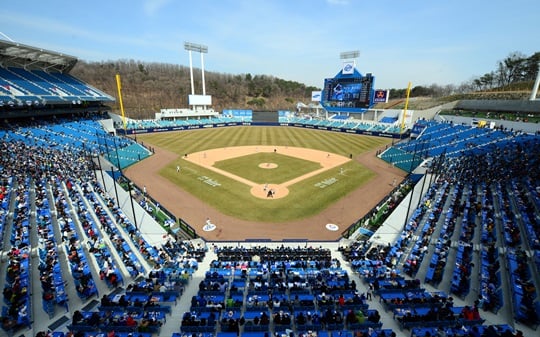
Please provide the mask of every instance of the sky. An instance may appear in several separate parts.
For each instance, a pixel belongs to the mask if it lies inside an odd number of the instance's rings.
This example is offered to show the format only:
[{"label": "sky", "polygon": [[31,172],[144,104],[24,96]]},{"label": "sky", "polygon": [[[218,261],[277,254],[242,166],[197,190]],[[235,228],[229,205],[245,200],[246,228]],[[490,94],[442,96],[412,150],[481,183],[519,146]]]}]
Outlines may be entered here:
[{"label": "sky", "polygon": [[[356,0],[159,0],[48,0],[6,1],[0,7],[0,38],[71,55],[85,61],[135,60],[189,66],[189,54],[184,48],[184,41],[208,46],[208,53],[204,55],[204,69],[208,71],[230,74],[268,75],[321,88],[325,78],[334,77],[341,69],[343,61],[340,57],[341,52],[360,51],[355,61],[360,74],[372,73],[375,77],[375,87],[379,89],[406,88],[409,82],[414,86],[461,84],[495,70],[499,62],[515,51],[528,56],[540,50],[540,0],[398,0],[378,1]],[[201,68],[200,54],[193,52],[193,67]]]}]

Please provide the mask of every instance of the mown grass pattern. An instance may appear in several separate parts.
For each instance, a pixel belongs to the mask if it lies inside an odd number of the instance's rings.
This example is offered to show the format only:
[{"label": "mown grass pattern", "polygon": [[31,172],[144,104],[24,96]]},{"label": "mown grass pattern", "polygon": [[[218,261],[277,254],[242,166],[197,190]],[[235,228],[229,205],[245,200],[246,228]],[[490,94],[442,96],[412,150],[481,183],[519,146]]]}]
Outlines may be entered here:
[{"label": "mown grass pattern", "polygon": [[[224,213],[237,218],[259,222],[279,222],[295,220],[315,215],[327,208],[349,193],[376,176],[376,173],[369,170],[355,161],[327,171],[293,185],[289,187],[289,194],[286,198],[268,199],[260,199],[251,195],[249,186],[182,159],[183,155],[210,149],[252,145],[291,146],[309,148],[345,156],[356,156],[373,149],[383,147],[391,142],[390,139],[341,133],[286,127],[231,127],[225,128],[150,134],[137,136],[142,141],[175,152],[180,157],[161,170],[160,174],[176,185]],[[331,185],[321,188],[319,183],[328,179],[336,179]],[[200,178],[205,177],[221,185],[213,187]],[[182,166],[181,174],[176,172],[176,165]],[[262,183],[268,182],[262,178],[256,182]],[[240,171],[239,175],[245,177]]]}]

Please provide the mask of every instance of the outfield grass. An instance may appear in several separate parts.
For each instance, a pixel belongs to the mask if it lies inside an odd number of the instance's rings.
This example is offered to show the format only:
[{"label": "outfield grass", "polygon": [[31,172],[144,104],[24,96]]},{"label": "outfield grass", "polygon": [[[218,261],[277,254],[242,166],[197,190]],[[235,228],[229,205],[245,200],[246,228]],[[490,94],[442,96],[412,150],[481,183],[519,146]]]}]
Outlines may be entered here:
[{"label": "outfield grass", "polygon": [[[138,135],[139,140],[177,153],[180,157],[161,170],[160,174],[175,184],[224,213],[238,218],[255,221],[274,222],[300,219],[317,214],[366,182],[373,178],[376,174],[353,160],[338,168],[334,168],[289,187],[289,194],[286,198],[269,200],[253,197],[250,192],[250,187],[195,164],[182,159],[182,155],[217,148],[254,145],[290,146],[309,148],[342,155],[348,157],[351,153],[354,157],[369,150],[391,143],[390,139],[341,133],[286,127],[231,127],[224,128]],[[232,165],[227,171],[236,170],[242,171],[242,165],[234,168],[240,158],[235,158],[220,164]],[[273,181],[269,178],[247,178],[243,172],[239,175],[255,182],[262,183]],[[283,168],[289,171],[296,170],[296,164],[283,164]],[[261,158],[241,159],[254,163],[260,163]],[[183,167],[180,175],[176,171],[176,165]],[[344,168],[344,175],[340,174],[340,168]],[[291,180],[286,176],[283,181]],[[265,159],[261,162],[270,162]]]}]

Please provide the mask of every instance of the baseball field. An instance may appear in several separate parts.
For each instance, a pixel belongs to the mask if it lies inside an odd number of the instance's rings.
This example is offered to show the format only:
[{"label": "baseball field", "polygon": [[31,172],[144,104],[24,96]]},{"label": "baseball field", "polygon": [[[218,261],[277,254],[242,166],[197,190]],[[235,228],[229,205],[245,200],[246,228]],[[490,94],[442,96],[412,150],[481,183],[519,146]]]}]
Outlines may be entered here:
[{"label": "baseball field", "polygon": [[[209,239],[234,240],[253,238],[284,239],[289,238],[322,239],[336,239],[342,231],[376,204],[392,188],[391,181],[405,174],[376,158],[375,151],[386,147],[392,140],[384,138],[288,127],[265,127],[247,126],[137,135],[138,141],[155,148],[156,154],[129,168],[125,173],[140,186],[146,186],[148,193],[169,210],[189,223],[202,236]],[[212,231],[204,232],[203,227],[208,219],[214,225]]]}]

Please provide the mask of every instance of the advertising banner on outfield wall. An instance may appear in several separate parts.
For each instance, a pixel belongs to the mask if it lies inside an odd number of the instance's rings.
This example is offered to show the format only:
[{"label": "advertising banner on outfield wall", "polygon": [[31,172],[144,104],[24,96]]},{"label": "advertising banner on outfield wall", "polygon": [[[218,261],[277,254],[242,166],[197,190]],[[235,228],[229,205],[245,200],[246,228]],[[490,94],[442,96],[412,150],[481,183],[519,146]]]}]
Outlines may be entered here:
[{"label": "advertising banner on outfield wall", "polygon": [[[228,123],[223,123],[199,125],[154,128],[140,129],[133,129],[127,130],[127,134],[135,134],[161,132],[175,131],[199,129],[204,128],[215,128],[231,126],[285,126],[305,128],[347,133],[354,134],[359,134],[389,138],[400,138],[399,134],[381,132],[377,131],[371,131],[356,129],[352,129],[324,126],[316,126],[307,124],[295,123],[264,122],[230,122]],[[124,132],[123,129],[117,129],[117,132]]]}]

